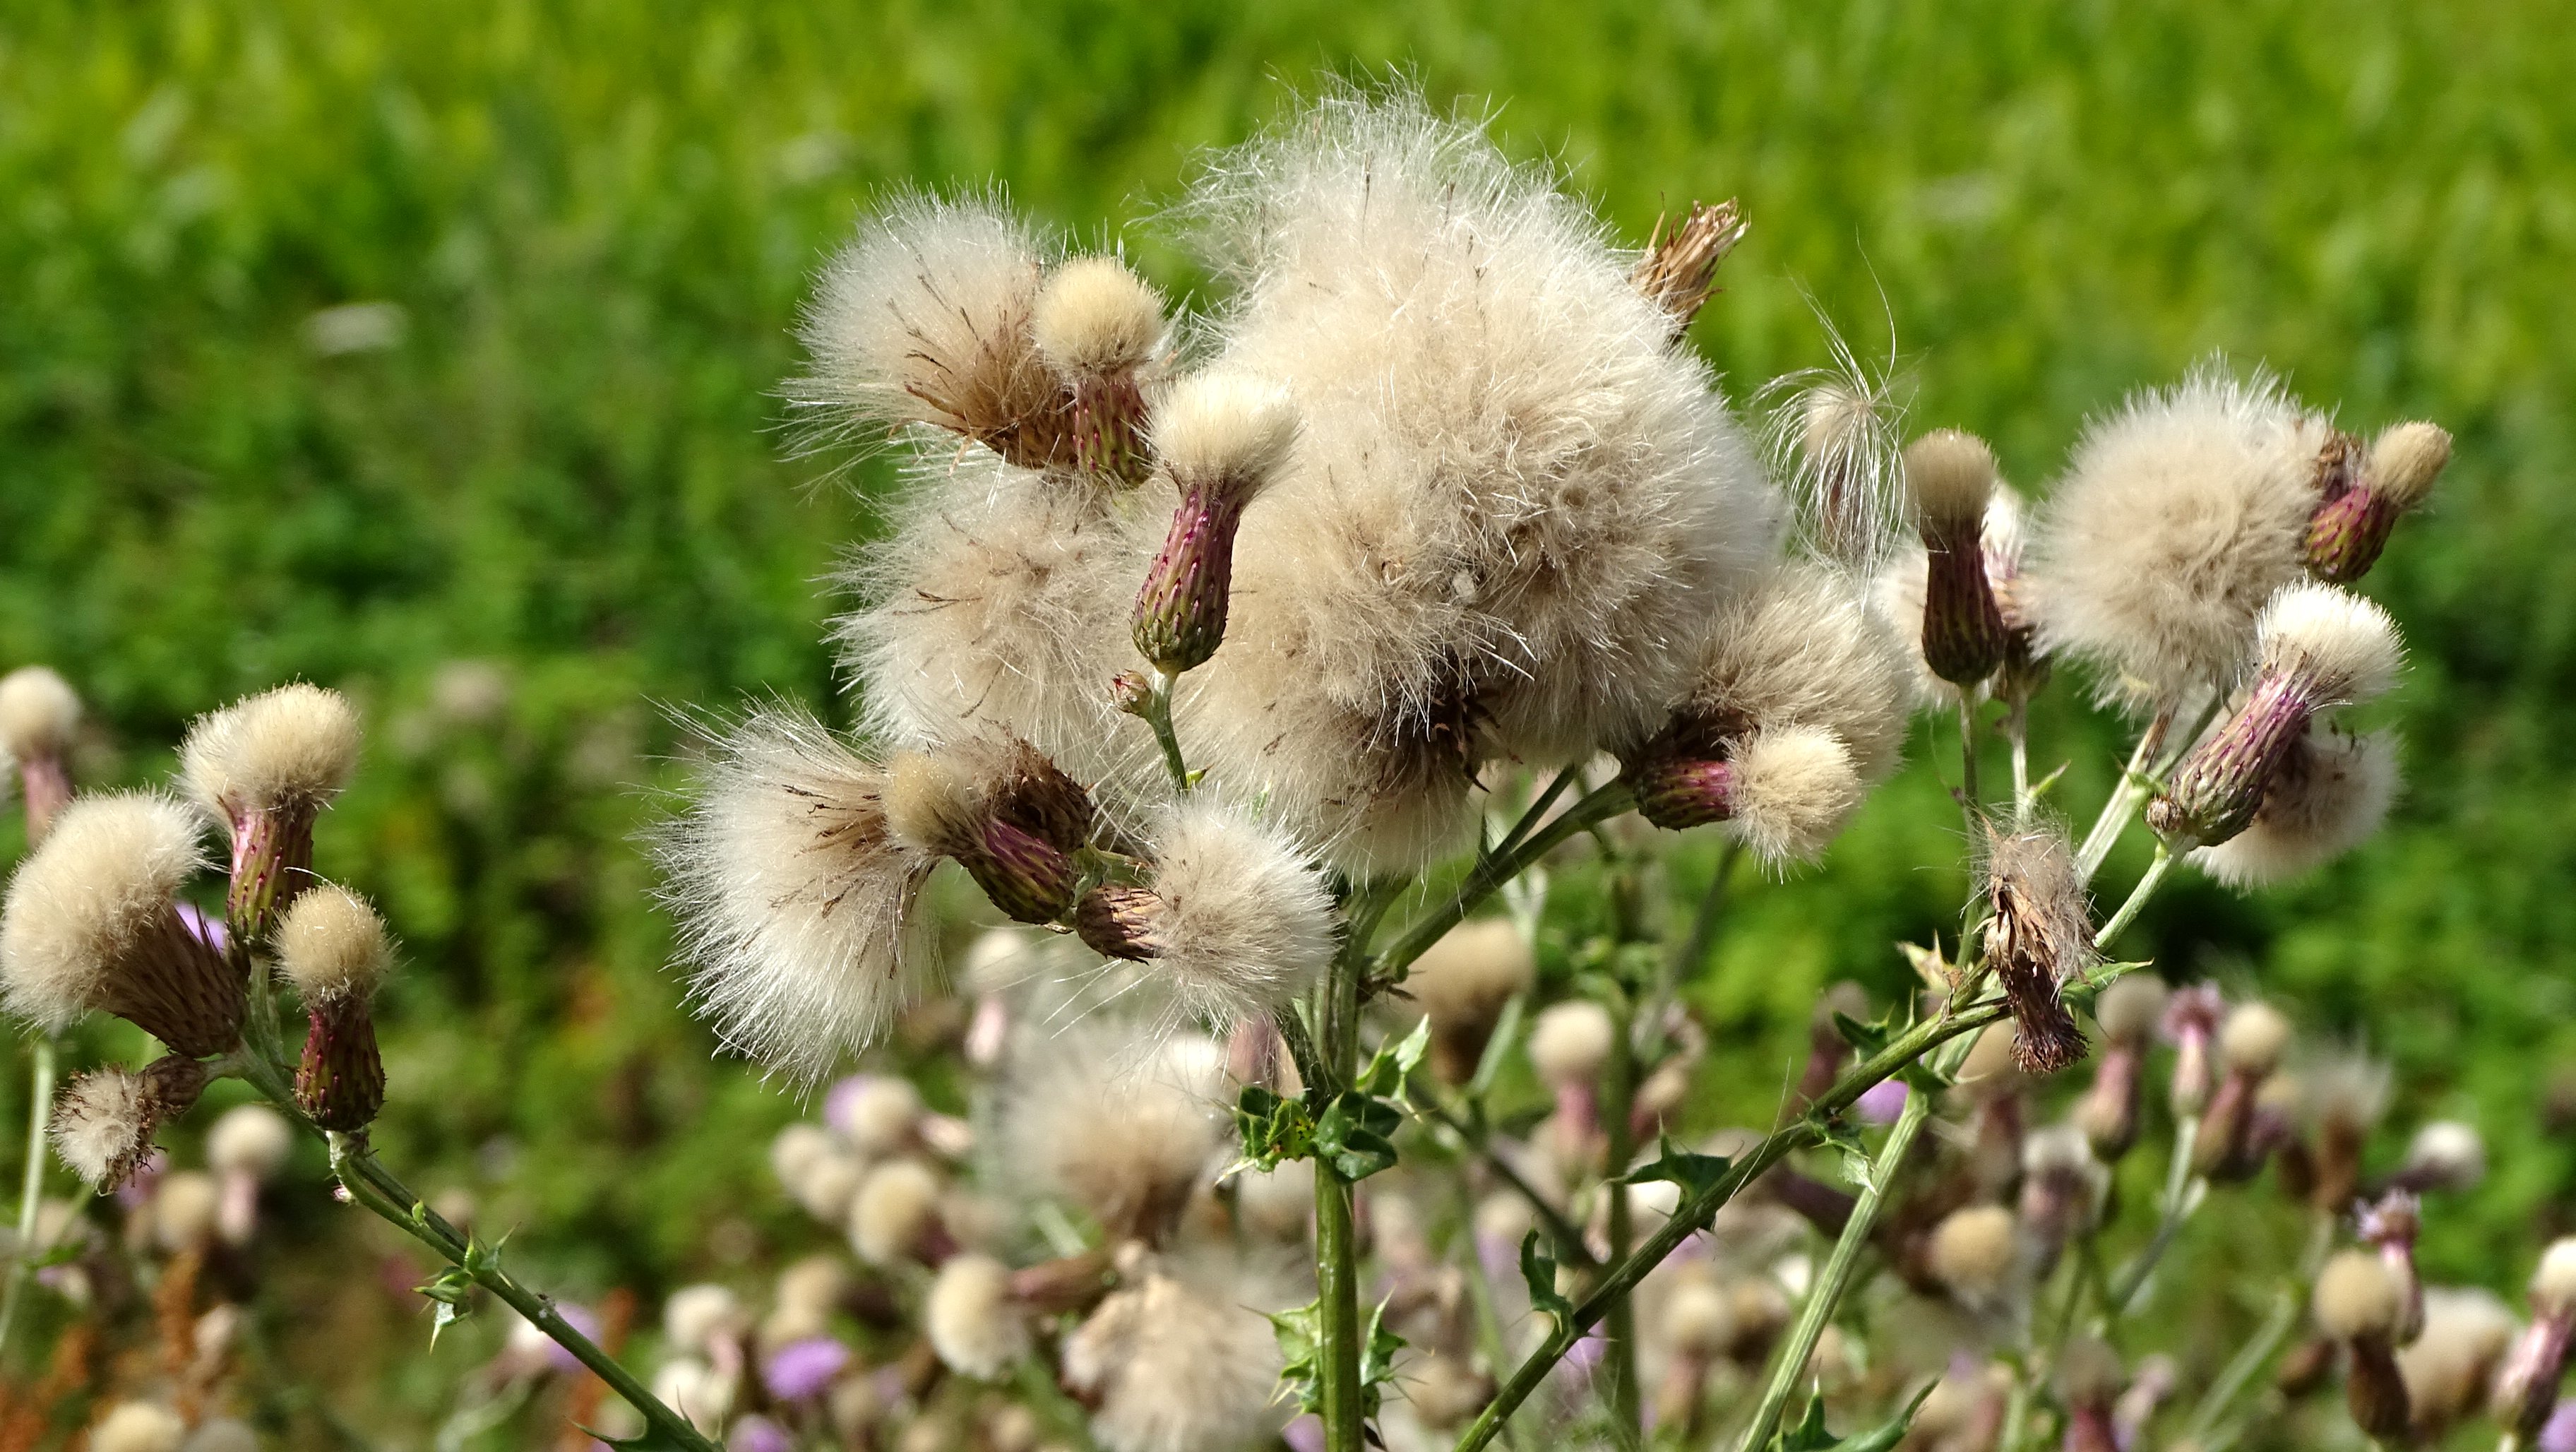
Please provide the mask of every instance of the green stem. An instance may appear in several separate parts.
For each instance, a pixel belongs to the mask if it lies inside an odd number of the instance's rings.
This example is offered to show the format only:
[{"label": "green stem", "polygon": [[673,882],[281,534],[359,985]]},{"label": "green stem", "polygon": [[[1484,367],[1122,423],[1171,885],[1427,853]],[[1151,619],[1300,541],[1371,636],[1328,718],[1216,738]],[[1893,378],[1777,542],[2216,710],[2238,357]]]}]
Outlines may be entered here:
[{"label": "green stem", "polygon": [[[1634,1227],[1627,1187],[1621,1180],[1634,1156],[1631,1119],[1637,1070],[1627,996],[1612,1006],[1612,1051],[1603,1069],[1599,1110],[1606,1136],[1607,1260],[1614,1265],[1624,1260],[1632,1248]],[[1619,1444],[1634,1447],[1643,1431],[1633,1298],[1622,1296],[1608,1308],[1603,1365],[1604,1393]]]},{"label": "green stem", "polygon": [[1545,1231],[1559,1261],[1586,1272],[1599,1266],[1578,1228],[1504,1157],[1495,1151],[1480,1122],[1460,1115],[1417,1091],[1411,1098],[1416,1110],[1449,1131],[1470,1152],[1531,1207],[1536,1223]]},{"label": "green stem", "polygon": [[2095,936],[2096,947],[2105,949],[2134,921],[2170,870],[2176,859],[2170,847],[2159,839],[2151,865],[2113,916],[2105,921]]},{"label": "green stem", "polygon": [[54,1036],[46,1033],[34,1039],[31,1054],[30,1107],[26,1154],[16,1225],[17,1237],[5,1291],[0,1293],[0,1353],[5,1353],[32,1269],[47,1150],[47,1141],[57,1064],[57,1048]]},{"label": "green stem", "polygon": [[2142,803],[2148,786],[2147,772],[2172,725],[2175,710],[2170,705],[2159,712],[2142,733],[2113,791],[2077,853],[2079,876],[2088,882]]},{"label": "green stem", "polygon": [[1976,735],[1975,704],[1971,693],[1963,690],[1960,694],[1958,718],[1961,733],[1962,771],[1961,801],[1972,844],[1979,839],[1977,834],[1980,794],[1980,778]]},{"label": "green stem", "polygon": [[1545,812],[1566,790],[1580,779],[1584,765],[1579,763],[1562,769],[1536,794],[1521,815],[1493,850],[1499,853],[1513,848],[1539,823]]},{"label": "green stem", "polygon": [[1402,971],[1501,886],[1568,839],[1634,806],[1629,784],[1622,778],[1590,792],[1553,820],[1514,842],[1482,856],[1446,902],[1419,917],[1378,958],[1370,977],[1377,982],[1401,982]]},{"label": "green stem", "polygon": [[1852,1279],[1861,1254],[1868,1241],[1885,1196],[1928,1117],[1931,1094],[1917,1084],[1912,1091],[1872,1166],[1869,1178],[1829,1256],[1825,1266],[1775,1360],[1752,1419],[1737,1444],[1739,1452],[1758,1452],[1769,1440],[1825,1328]]},{"label": "green stem", "polygon": [[2192,1186],[2197,1182],[2189,1172],[2200,1121],[2197,1115],[2184,1115],[2178,1124],[2163,1195],[2159,1203],[2159,1222],[2149,1242],[2130,1265],[2124,1269],[2106,1295],[2105,1317],[2115,1320],[2125,1314],[2176,1235],[2193,1201]]},{"label": "green stem", "polygon": [[[1601,1279],[1549,1337],[1515,1369],[1456,1444],[1456,1452],[1473,1452],[1491,1442],[1501,1426],[1605,1312],[1694,1233],[1705,1227],[1722,1206],[1786,1155],[1821,1141],[1827,1126],[1869,1089],[1936,1047],[1975,1032],[2009,1015],[2007,1002],[1997,996],[1920,1022],[1844,1073],[1801,1116],[1766,1136],[1705,1188],[1686,1197],[1669,1219]],[[2069,995],[2083,1001],[2123,976],[2127,969],[2113,965],[2070,987]]]},{"label": "green stem", "polygon": [[[495,1263],[472,1267],[473,1278],[558,1343],[642,1415],[650,1427],[687,1452],[719,1452],[690,1422],[657,1400],[648,1389],[560,1314],[551,1298],[531,1291]],[[452,1264],[466,1266],[469,1239],[425,1203],[376,1159],[361,1137],[329,1135],[333,1167],[352,1199],[417,1239]]]},{"label": "green stem", "polygon": [[1172,696],[1177,678],[1173,673],[1157,671],[1143,705],[1143,713],[1159,744],[1167,772],[1177,791],[1186,794],[1191,790],[1191,782],[1174,728],[1171,714]]},{"label": "green stem", "polygon": [[[1319,1410],[1329,1452],[1368,1452],[1365,1395],[1360,1366],[1364,1329],[1359,1306],[1354,1184],[1337,1173],[1328,1157],[1315,1158],[1319,1331],[1322,1349]],[[1333,960],[1324,988],[1322,1054],[1337,1083],[1349,1084],[1357,1075],[1359,985],[1366,953],[1364,938],[1354,937]]]}]

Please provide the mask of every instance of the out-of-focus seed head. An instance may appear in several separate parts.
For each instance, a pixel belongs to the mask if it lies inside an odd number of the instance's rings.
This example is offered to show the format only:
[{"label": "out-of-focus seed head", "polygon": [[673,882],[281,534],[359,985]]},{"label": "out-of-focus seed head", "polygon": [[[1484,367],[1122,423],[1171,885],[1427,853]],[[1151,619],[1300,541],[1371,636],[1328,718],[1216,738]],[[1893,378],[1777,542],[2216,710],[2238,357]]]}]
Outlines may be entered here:
[{"label": "out-of-focus seed head", "polygon": [[2000,1205],[1977,1205],[1952,1212],[1935,1227],[1928,1248],[1928,1264],[1933,1275],[1955,1295],[1971,1305],[1989,1304],[2003,1293],[2012,1280],[2019,1263],[2019,1225],[2012,1211]]},{"label": "out-of-focus seed head", "polygon": [[1588,1000],[1572,1000],[1551,1006],[1538,1015],[1528,1043],[1528,1052],[1541,1080],[1553,1086],[1588,1085],[1596,1081],[1614,1047],[1616,1029],[1606,1009]]},{"label": "out-of-focus seed head", "polygon": [[1030,1350],[1033,1339],[1025,1311],[1012,1297],[1010,1269],[989,1256],[971,1252],[953,1256],[942,1264],[931,1286],[924,1308],[925,1333],[942,1362],[959,1374],[983,1380],[996,1380]]},{"label": "out-of-focus seed head", "polygon": [[2376,1255],[2366,1251],[2345,1250],[2330,1258],[2318,1276],[2311,1305],[2319,1331],[2338,1342],[2349,1342],[2362,1337],[2385,1338],[2395,1330],[2401,1311],[2400,1288]]},{"label": "out-of-focus seed head", "polygon": [[2262,1002],[2248,1002],[2230,1013],[2221,1032],[2220,1047],[2229,1072],[2258,1080],[2269,1076],[2278,1066],[2294,1032],[2288,1019],[2277,1010]]}]

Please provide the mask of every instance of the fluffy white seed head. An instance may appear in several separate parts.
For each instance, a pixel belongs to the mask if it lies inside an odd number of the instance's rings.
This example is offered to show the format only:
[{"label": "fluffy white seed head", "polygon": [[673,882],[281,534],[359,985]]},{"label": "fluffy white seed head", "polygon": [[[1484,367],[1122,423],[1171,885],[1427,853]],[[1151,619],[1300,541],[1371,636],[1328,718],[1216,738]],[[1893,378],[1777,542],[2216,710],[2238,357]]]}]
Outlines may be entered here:
[{"label": "fluffy white seed head", "polygon": [[76,1077],[66,1086],[53,1111],[49,1134],[59,1156],[89,1185],[102,1187],[125,1178],[145,1154],[157,1114],[144,1077],[117,1066],[107,1066]]},{"label": "fluffy white seed head", "polygon": [[2432,1121],[2420,1127],[2411,1140],[2402,1166],[2408,1178],[2424,1187],[2457,1191],[2472,1188],[2483,1179],[2487,1165],[2483,1138],[2474,1126],[2458,1121]]},{"label": "fluffy white seed head", "polygon": [[2116,1043],[2145,1044],[2155,1032],[2163,1014],[2168,994],[2164,982],[2150,973],[2130,973],[2106,988],[2096,1001],[2095,1016],[2106,1038]]},{"label": "fluffy white seed head", "polygon": [[780,1272],[774,1291],[774,1300],[780,1308],[792,1307],[826,1314],[839,1305],[851,1287],[853,1276],[837,1256],[819,1253],[800,1258]]},{"label": "fluffy white seed head", "polygon": [[1704,1362],[1721,1357],[1736,1338],[1737,1328],[1734,1300],[1725,1287],[1706,1275],[1681,1278],[1665,1301],[1660,1318],[1662,1336],[1676,1351]]},{"label": "fluffy white seed head", "polygon": [[2362,1337],[2385,1337],[2394,1331],[2403,1311],[2403,1290],[2376,1253],[2358,1249],[2342,1251],[2330,1258],[2318,1276],[2311,1306],[2319,1330],[2336,1341],[2348,1341]]},{"label": "fluffy white seed head", "polygon": [[663,1305],[663,1326],[665,1341],[671,1350],[684,1355],[707,1356],[719,1339],[738,1334],[749,1325],[749,1314],[740,1297],[728,1287],[712,1284],[695,1284],[675,1290]]},{"label": "fluffy white seed head", "polygon": [[2191,860],[2214,879],[2245,890],[2296,879],[2343,855],[2378,832],[2402,784],[2394,731],[2354,734],[2328,723],[2318,723],[2293,747],[2267,787],[2262,804],[2248,828],[2219,846],[2196,849]]},{"label": "fluffy white seed head", "polygon": [[2418,421],[2399,424],[2382,433],[2372,444],[2368,460],[2369,483],[2374,493],[2403,508],[2412,508],[2426,496],[2452,457],[2452,436],[2435,424]]},{"label": "fluffy white seed head", "polygon": [[999,1261],[979,1253],[963,1253],[944,1261],[928,1293],[924,1311],[925,1331],[938,1357],[954,1372],[984,1380],[997,1379],[1031,1349],[1032,1337],[1026,1316],[1011,1294],[1011,1271]]},{"label": "fluffy white seed head", "polygon": [[181,747],[182,778],[190,794],[218,818],[227,821],[248,811],[311,810],[335,798],[355,770],[361,732],[355,708],[336,691],[298,682],[285,685],[198,718]]},{"label": "fluffy white seed head", "polygon": [[2576,1236],[2555,1240],[2542,1255],[2529,1286],[2530,1301],[2535,1312],[2552,1317],[2564,1317],[2576,1313]]},{"label": "fluffy white seed head", "polygon": [[94,1452],[179,1452],[187,1431],[185,1422],[174,1412],[155,1403],[127,1401],[116,1404],[91,1432],[89,1443]]},{"label": "fluffy white seed head", "polygon": [[845,1093],[836,1092],[832,1102],[832,1124],[862,1156],[881,1159],[897,1153],[911,1143],[924,1110],[919,1090],[906,1078],[873,1074]]},{"label": "fluffy white seed head", "polygon": [[1791,479],[1801,534],[1812,547],[1829,557],[1867,569],[1875,567],[1903,538],[1909,505],[1901,447],[1902,410],[1890,380],[1864,366],[1838,332],[1825,328],[1834,359],[1831,365],[1775,380],[1763,391],[1775,400],[1766,421],[1771,453],[1781,472]]},{"label": "fluffy white seed head", "polygon": [[2249,1002],[2231,1011],[2220,1032],[2220,1048],[2229,1070],[2259,1079],[2272,1073],[2278,1066],[2293,1034],[2292,1024],[2277,1010],[2262,1002]]},{"label": "fluffy white seed head", "polygon": [[1166,334],[1160,294],[1116,257],[1092,256],[1068,260],[1049,273],[1035,300],[1032,324],[1035,344],[1046,362],[1067,376],[1096,376],[1130,372],[1148,363],[1158,351]]},{"label": "fluffy white seed head", "polygon": [[1152,967],[1185,1014],[1219,1025],[1266,1013],[1309,983],[1335,951],[1332,905],[1321,875],[1297,845],[1245,811],[1204,790],[1190,794],[1154,823],[1149,884],[1159,906],[1155,914],[1163,951]]},{"label": "fluffy white seed head", "polygon": [[2384,693],[2393,684],[2404,657],[2395,624],[2378,604],[2327,583],[2308,581],[2287,586],[2275,594],[2263,608],[2257,627],[2262,669],[2308,682],[2322,705],[2365,701]]},{"label": "fluffy white seed head", "polygon": [[1063,1344],[1063,1375],[1066,1383],[1096,1405],[1090,1430],[1106,1452],[1189,1452],[1247,1444],[1276,1426],[1271,1399],[1281,1363],[1273,1328],[1240,1288],[1197,1285],[1171,1274],[1153,1270],[1139,1283],[1110,1295]]},{"label": "fluffy white seed head", "polygon": [[1907,446],[1903,457],[1905,477],[1913,508],[1928,530],[1955,530],[1971,523],[1981,523],[1997,486],[1997,464],[1991,447],[1982,439],[1962,431],[1946,429],[1926,433]]},{"label": "fluffy white seed head", "polygon": [[1900,643],[1870,604],[1866,585],[1838,571],[1790,564],[1717,614],[1699,656],[1682,713],[1717,726],[1722,734],[1798,726],[1827,731],[1844,745],[1863,785],[1883,780],[1897,763],[1907,726],[1906,681]]},{"label": "fluffy white seed head", "polygon": [[197,814],[159,792],[134,792],[77,798],[56,817],[41,846],[21,865],[10,882],[0,932],[0,993],[9,1011],[57,1031],[100,1001],[120,963],[172,912],[172,894],[206,863]]},{"label": "fluffy white seed head", "polygon": [[1538,1015],[1528,1041],[1528,1052],[1541,1079],[1553,1086],[1588,1085],[1596,1080],[1613,1049],[1616,1029],[1609,1014],[1601,1005],[1587,1000],[1571,1000],[1551,1006]]},{"label": "fluffy white seed head", "polygon": [[877,1166],[867,1172],[851,1204],[848,1224],[852,1246],[864,1262],[881,1267],[893,1266],[914,1255],[935,1223],[941,1190],[940,1178],[926,1166],[912,1160],[895,1160]]},{"label": "fluffy white seed head", "polygon": [[1479,918],[1460,922],[1414,962],[1402,986],[1435,1024],[1466,1023],[1491,1024],[1511,997],[1528,990],[1535,978],[1536,964],[1531,946],[1516,924],[1506,918]]},{"label": "fluffy white seed head", "polygon": [[176,1171],[163,1175],[155,1184],[151,1207],[153,1234],[162,1251],[172,1253],[202,1248],[211,1242],[217,1230],[221,1196],[219,1187],[211,1176],[197,1171]]},{"label": "fluffy white seed head", "polygon": [[1866,790],[1848,747],[1830,732],[1816,727],[1791,726],[1756,732],[1738,741],[1730,758],[1733,770],[1730,795],[1734,815],[1721,828],[1770,863],[1810,862],[1821,856],[1861,804]]},{"label": "fluffy white seed head", "polygon": [[823,272],[798,328],[811,359],[812,375],[791,384],[790,395],[827,436],[853,433],[867,425],[929,424],[971,435],[990,435],[1052,408],[1061,387],[1038,353],[1031,333],[1045,247],[998,193],[944,198],[912,193],[891,198]]},{"label": "fluffy white seed head", "polygon": [[337,1001],[371,995],[391,969],[392,945],[383,920],[366,901],[338,885],[323,883],[300,893],[275,930],[275,948],[280,969],[308,1002]]},{"label": "fluffy white seed head", "polygon": [[0,749],[18,764],[65,753],[82,716],[81,699],[56,671],[44,666],[25,666],[0,677]]},{"label": "fluffy white seed head", "polygon": [[1972,1303],[1987,1301],[2005,1289],[2017,1266],[2019,1255],[2018,1222],[2010,1209],[1997,1205],[1977,1205],[1954,1211],[1936,1226],[1927,1249],[1931,1273],[1955,1294]]},{"label": "fluffy white seed head", "polygon": [[2319,502],[2316,459],[2332,435],[2326,420],[2308,413],[2265,372],[2240,381],[2214,365],[2197,370],[2174,388],[2133,395],[2118,412],[2090,424],[2066,475],[2049,499],[2033,544],[2032,582],[2043,645],[2083,656],[2104,668],[2103,695],[2149,706],[2232,679],[2249,648],[2256,615],[2278,589],[2304,577],[2304,544],[2309,517]]},{"label": "fluffy white seed head", "polygon": [[216,1120],[207,1135],[206,1154],[209,1165],[219,1173],[243,1175],[262,1182],[271,1178],[286,1164],[294,1148],[294,1131],[283,1116],[263,1105],[245,1104],[228,1111]]},{"label": "fluffy white seed head", "polygon": [[1033,1190],[1072,1202],[1117,1235],[1152,1240],[1165,1236],[1201,1182],[1214,1173],[1227,1130],[1221,1074],[1205,1067],[1207,1043],[1186,1035],[1157,1042],[1108,1026],[1084,1022],[1011,1056],[1012,1076],[1004,1086],[997,1142],[1002,1161]]},{"label": "fluffy white seed head", "polygon": [[1452,777],[1489,754],[1559,762],[1652,728],[1712,607],[1761,566],[1776,539],[1777,500],[1700,362],[1668,346],[1669,316],[1636,290],[1598,223],[1544,174],[1510,165],[1480,132],[1434,118],[1417,98],[1338,92],[1278,131],[1217,159],[1189,203],[1216,268],[1242,284],[1216,366],[1274,380],[1293,400],[1303,427],[1294,457],[1240,537],[1228,647],[1194,675],[1182,734],[1221,780],[1268,783],[1295,823],[1360,861],[1405,866],[1449,845],[1446,834],[1387,832],[1458,821],[1409,799],[1435,793],[1399,769],[1405,746],[1465,727]]},{"label": "fluffy white seed head", "polygon": [[1153,414],[1150,437],[1158,460],[1181,487],[1228,487],[1246,497],[1268,483],[1286,464],[1295,445],[1299,426],[1295,406],[1286,391],[1264,380],[1236,373],[1210,372],[1179,380],[1163,397]]},{"label": "fluffy white seed head", "polygon": [[872,1042],[935,974],[911,908],[932,863],[897,843],[886,828],[885,772],[854,753],[817,720],[782,705],[760,708],[718,742],[688,813],[668,830],[660,851],[684,949],[694,965],[692,996],[728,1044],[807,1084],[821,1077],[840,1054]]},{"label": "fluffy white seed head", "polygon": [[2418,1338],[2397,1352],[2397,1363],[2407,1390],[2412,1418],[2418,1426],[2442,1427],[2475,1411],[2486,1395],[2489,1376],[2517,1331],[2516,1321],[2501,1299],[2482,1288],[2428,1287],[2423,1291],[2423,1325]]}]

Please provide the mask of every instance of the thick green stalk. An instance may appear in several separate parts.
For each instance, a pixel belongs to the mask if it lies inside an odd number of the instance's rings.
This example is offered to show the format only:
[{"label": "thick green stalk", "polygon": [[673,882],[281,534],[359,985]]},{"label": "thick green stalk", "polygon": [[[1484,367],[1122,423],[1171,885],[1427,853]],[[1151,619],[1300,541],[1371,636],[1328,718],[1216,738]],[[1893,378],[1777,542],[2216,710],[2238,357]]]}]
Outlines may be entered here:
[{"label": "thick green stalk", "polygon": [[1768,1442],[1825,1328],[1850,1283],[1889,1187],[1928,1117],[1931,1094],[1918,1087],[1908,1094],[1906,1103],[1874,1163],[1869,1178],[1829,1256],[1825,1266],[1775,1360],[1753,1418],[1738,1441],[1738,1452],[1757,1452]]},{"label": "thick green stalk", "polygon": [[[1367,1452],[1366,1411],[1360,1365],[1365,1332],[1359,1307],[1354,1184],[1337,1173],[1328,1157],[1318,1154],[1315,1163],[1320,1352],[1320,1411],[1328,1452]],[[1333,961],[1323,991],[1321,1053],[1340,1085],[1357,1077],[1358,988],[1366,952],[1364,935],[1355,935]]]},{"label": "thick green stalk", "polygon": [[37,1036],[32,1042],[29,1123],[20,1202],[16,1219],[16,1240],[5,1291],[0,1293],[0,1353],[5,1353],[32,1268],[35,1236],[41,1199],[57,1058],[56,1039],[48,1033]]}]

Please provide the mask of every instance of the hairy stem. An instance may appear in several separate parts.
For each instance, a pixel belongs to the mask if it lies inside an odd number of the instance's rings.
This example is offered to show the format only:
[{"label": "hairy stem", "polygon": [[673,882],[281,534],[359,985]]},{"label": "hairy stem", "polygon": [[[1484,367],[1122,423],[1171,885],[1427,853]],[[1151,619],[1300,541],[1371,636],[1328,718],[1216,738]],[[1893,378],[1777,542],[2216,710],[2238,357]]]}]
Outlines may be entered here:
[{"label": "hairy stem", "polygon": [[[495,1263],[470,1266],[472,1277],[555,1341],[639,1412],[657,1433],[690,1452],[719,1452],[689,1421],[662,1403],[631,1374],[561,1315],[551,1298],[531,1291]],[[334,1170],[353,1200],[414,1237],[453,1265],[467,1265],[468,1240],[379,1162],[362,1139],[337,1133],[329,1135]]]},{"label": "hairy stem", "polygon": [[1185,794],[1191,790],[1191,783],[1172,721],[1172,697],[1177,678],[1173,673],[1157,671],[1143,705],[1143,713],[1159,744],[1167,772],[1176,790]]},{"label": "hairy stem", "polygon": [[33,1274],[34,1243],[41,1200],[57,1058],[56,1038],[48,1032],[32,1039],[29,1124],[19,1206],[16,1221],[16,1240],[4,1293],[0,1291],[0,1354],[5,1354],[26,1285]]},{"label": "hairy stem", "polygon": [[2143,802],[2148,788],[2147,772],[2169,731],[2176,711],[2170,705],[2160,710],[2142,733],[2114,789],[2078,851],[2077,860],[2080,877],[2089,882]]},{"label": "hairy stem", "polygon": [[[1360,1366],[1364,1331],[1359,1308],[1354,1183],[1340,1176],[1327,1156],[1315,1158],[1319,1327],[1321,1341],[1320,1408],[1328,1452],[1367,1452],[1366,1406]],[[1337,1083],[1350,1083],[1357,1075],[1359,983],[1366,954],[1364,936],[1354,936],[1334,958],[1323,989],[1321,1053]]]},{"label": "hairy stem", "polygon": [[1852,1279],[1858,1260],[1870,1237],[1885,1194],[1928,1117],[1931,1095],[1918,1086],[1906,1102],[1871,1168],[1869,1178],[1786,1340],[1777,1355],[1753,1416],[1738,1443],[1738,1452],[1757,1452],[1768,1442],[1825,1328]]}]

